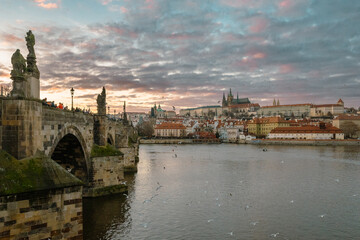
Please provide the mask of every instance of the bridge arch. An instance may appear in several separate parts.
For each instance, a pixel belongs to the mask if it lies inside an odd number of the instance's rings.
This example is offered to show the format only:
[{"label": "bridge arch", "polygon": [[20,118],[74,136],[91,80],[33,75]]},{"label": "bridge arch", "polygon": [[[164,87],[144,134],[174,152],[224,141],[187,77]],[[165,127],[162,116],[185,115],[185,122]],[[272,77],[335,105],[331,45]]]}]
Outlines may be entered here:
[{"label": "bridge arch", "polygon": [[88,181],[89,171],[89,154],[86,148],[86,143],[80,131],[74,126],[70,126],[63,129],[54,140],[52,147],[48,155],[55,161],[85,183],[89,182]]},{"label": "bridge arch", "polygon": [[107,144],[115,146],[114,141],[114,139],[112,135],[110,134],[108,134],[107,139]]}]

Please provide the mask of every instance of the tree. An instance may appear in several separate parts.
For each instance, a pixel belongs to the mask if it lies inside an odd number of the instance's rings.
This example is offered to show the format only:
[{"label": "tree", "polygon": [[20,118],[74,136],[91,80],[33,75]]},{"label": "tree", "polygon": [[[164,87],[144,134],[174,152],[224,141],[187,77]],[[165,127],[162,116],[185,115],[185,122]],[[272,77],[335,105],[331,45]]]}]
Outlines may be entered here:
[{"label": "tree", "polygon": [[154,132],[153,124],[149,121],[145,121],[147,122],[142,122],[142,123],[137,125],[137,128],[139,136],[151,138]]},{"label": "tree", "polygon": [[220,135],[218,131],[217,130],[215,135],[217,139],[218,137],[219,139]]},{"label": "tree", "polygon": [[360,131],[359,127],[353,122],[349,121],[350,122],[346,122],[341,125],[341,129],[342,129],[346,138],[350,138],[354,135],[356,135],[358,131]]}]

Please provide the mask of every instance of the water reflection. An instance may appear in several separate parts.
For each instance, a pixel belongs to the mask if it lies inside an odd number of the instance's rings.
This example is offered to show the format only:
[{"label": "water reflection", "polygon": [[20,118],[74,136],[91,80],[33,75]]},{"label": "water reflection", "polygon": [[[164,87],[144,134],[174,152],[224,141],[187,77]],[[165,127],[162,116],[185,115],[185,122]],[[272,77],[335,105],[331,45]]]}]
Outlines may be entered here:
[{"label": "water reflection", "polygon": [[360,151],[357,147],[267,146],[268,152],[263,152],[261,146],[224,144],[222,145],[142,145],[140,149],[140,160],[137,174],[127,179],[130,184],[129,198],[122,196],[113,196],[106,198],[92,199],[84,201],[84,218],[85,239],[270,239],[275,237],[282,239],[360,239],[359,219],[360,205],[360,173],[359,156]]},{"label": "water reflection", "polygon": [[133,187],[135,176],[131,175],[125,175],[125,180],[129,186],[130,191],[129,195],[120,194],[91,199],[84,199],[83,202],[84,228],[84,239],[90,240],[113,239],[117,239],[112,235],[119,230],[126,233],[127,229],[131,229],[131,216],[129,212],[131,205],[131,195]]}]

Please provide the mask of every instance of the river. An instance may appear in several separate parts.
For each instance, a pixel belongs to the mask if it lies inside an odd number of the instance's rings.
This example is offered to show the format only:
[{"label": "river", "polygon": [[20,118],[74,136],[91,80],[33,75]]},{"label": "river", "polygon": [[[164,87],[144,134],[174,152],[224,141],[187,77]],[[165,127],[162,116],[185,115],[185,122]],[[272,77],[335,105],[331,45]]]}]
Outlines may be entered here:
[{"label": "river", "polygon": [[265,152],[262,146],[226,144],[212,145],[140,145],[140,160],[137,174],[125,177],[129,187],[129,195],[120,195],[84,200],[84,240],[105,239],[234,239],[360,239],[360,149],[356,146],[267,146]]}]

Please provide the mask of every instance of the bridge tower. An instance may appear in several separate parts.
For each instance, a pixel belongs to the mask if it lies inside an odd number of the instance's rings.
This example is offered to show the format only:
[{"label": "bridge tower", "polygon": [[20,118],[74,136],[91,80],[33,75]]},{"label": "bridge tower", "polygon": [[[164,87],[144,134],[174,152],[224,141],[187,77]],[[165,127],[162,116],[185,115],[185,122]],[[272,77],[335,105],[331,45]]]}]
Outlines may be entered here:
[{"label": "bridge tower", "polygon": [[106,111],[106,92],[105,87],[103,87],[102,92],[97,97],[97,115],[95,115],[94,120],[94,143],[98,145],[102,146],[106,145],[107,141],[107,137],[106,126],[107,122]]}]

